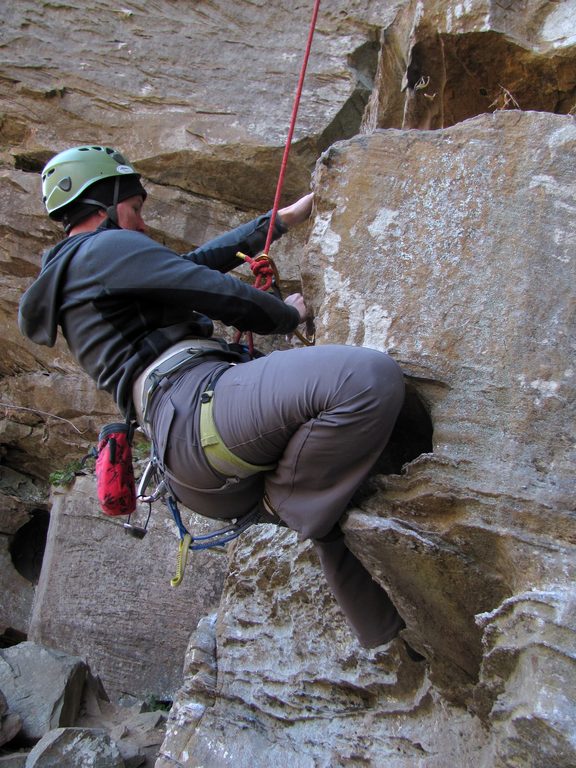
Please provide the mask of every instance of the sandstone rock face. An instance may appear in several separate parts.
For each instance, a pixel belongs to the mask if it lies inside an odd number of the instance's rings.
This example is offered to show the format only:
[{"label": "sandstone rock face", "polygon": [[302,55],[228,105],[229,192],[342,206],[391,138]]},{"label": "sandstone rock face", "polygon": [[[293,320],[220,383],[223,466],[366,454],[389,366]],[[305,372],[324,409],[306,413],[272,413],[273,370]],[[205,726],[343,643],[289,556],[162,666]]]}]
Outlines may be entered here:
[{"label": "sandstone rock face", "polygon": [[[416,665],[399,644],[367,653],[354,645],[323,582],[312,550],[289,534],[265,528],[249,532],[231,552],[230,571],[217,618],[202,620],[185,658],[185,683],[177,697],[159,766],[384,765],[400,768],[476,765],[483,768],[574,765],[574,595],[573,591],[574,331],[573,263],[576,78],[573,0],[437,0],[433,2],[337,0],[321,8],[287,176],[285,200],[307,191],[315,164],[316,211],[309,229],[274,247],[286,293],[300,287],[314,311],[318,343],[345,342],[389,351],[406,370],[407,400],[394,437],[370,481],[358,494],[346,524],[347,539],[374,575],[388,589],[407,621],[406,639],[428,659]],[[174,691],[191,627],[216,605],[225,565],[215,566],[192,608],[195,565],[175,598],[167,586],[176,542],[171,524],[158,512],[144,542],[118,537],[113,524],[97,516],[92,478],[78,479],[71,495],[48,498],[48,474],[85,454],[102,424],[118,415],[108,395],[96,392],[59,340],[52,350],[22,340],[14,323],[18,299],[38,270],[39,252],[59,238],[59,230],[45,218],[39,198],[38,171],[54,152],[85,141],[121,147],[145,175],[150,234],[183,252],[271,205],[311,10],[305,5],[220,0],[181,5],[162,0],[119,7],[104,0],[92,14],[81,4],[14,3],[4,11],[0,95],[1,406],[0,632],[28,633],[35,585],[14,566],[14,541],[34,518],[51,511],[52,523],[32,620],[32,636],[88,657],[112,693]],[[167,639],[167,616],[177,624]]]},{"label": "sandstone rock face", "polygon": [[[176,570],[178,539],[175,525],[168,511],[159,505],[152,516],[145,539],[132,538],[123,531],[123,519],[106,518],[98,511],[94,476],[77,477],[72,492],[54,494],[50,527],[44,563],[30,622],[30,636],[35,642],[81,654],[101,678],[107,692],[114,699],[126,694],[143,699],[154,697],[160,700],[169,700],[178,686],[185,652],[189,637],[201,616],[218,604],[226,567],[226,557],[217,553],[195,553],[191,558],[182,583],[176,590],[169,583]],[[148,505],[141,505],[132,521],[144,525],[148,512]],[[198,520],[191,530],[205,533],[207,522]]]},{"label": "sandstone rock face", "polygon": [[[311,553],[290,541],[291,534],[254,533],[236,547],[217,625],[218,694],[208,697],[193,675],[185,690],[204,711],[185,748],[191,765],[345,765],[347,760],[407,767],[420,757],[425,765],[571,765],[576,757],[572,720],[575,704],[570,690],[576,673],[574,623],[573,485],[575,404],[573,250],[576,125],[572,117],[502,111],[439,132],[381,131],[333,146],[321,159],[316,172],[317,212],[307,251],[306,291],[316,299],[318,341],[361,344],[389,351],[403,366],[411,395],[380,468],[355,498],[345,529],[352,548],[389,592],[408,623],[404,637],[428,659],[424,665],[410,661],[395,644],[370,656],[359,652],[338,620]],[[417,456],[409,429],[432,429],[430,450]],[[407,454],[413,458],[400,473],[388,474]],[[170,758],[170,730],[163,754]],[[272,757],[262,745],[272,739]]]},{"label": "sandstone rock face", "polygon": [[481,722],[466,710],[439,698],[425,665],[412,662],[399,642],[371,651],[361,650],[351,635],[324,582],[313,548],[308,544],[298,544],[294,533],[279,533],[269,526],[248,535],[248,540],[235,548],[229,578],[217,620],[203,623],[192,640],[187,657],[184,684],[170,714],[165,741],[155,768],[169,768],[173,765],[219,767],[248,765],[303,768],[357,765],[408,767],[420,763],[431,768],[442,768],[448,765],[480,765],[485,743]]}]

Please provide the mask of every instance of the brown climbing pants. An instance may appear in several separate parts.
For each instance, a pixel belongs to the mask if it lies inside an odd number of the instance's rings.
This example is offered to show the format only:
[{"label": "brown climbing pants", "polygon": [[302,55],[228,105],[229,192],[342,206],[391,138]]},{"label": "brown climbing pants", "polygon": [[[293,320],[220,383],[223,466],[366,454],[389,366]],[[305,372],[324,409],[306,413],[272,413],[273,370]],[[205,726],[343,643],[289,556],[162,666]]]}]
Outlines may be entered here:
[{"label": "brown climbing pants", "polygon": [[313,539],[329,586],[362,645],[374,647],[392,639],[405,624],[386,594],[347,547],[337,525],[355,491],[365,479],[387,443],[403,401],[404,391],[403,375],[395,362],[386,354],[362,347],[328,345],[277,352],[227,369],[217,381],[214,397],[214,421],[227,447],[244,460],[256,465],[277,463],[276,469],[242,480],[225,478],[210,467],[199,442],[199,397],[215,371],[228,365],[217,361],[208,361],[163,380],[154,396],[151,409],[152,430],[157,450],[169,471],[174,492],[182,503],[200,514],[216,518],[233,518],[245,514],[261,501],[264,493],[280,518],[303,538]]}]

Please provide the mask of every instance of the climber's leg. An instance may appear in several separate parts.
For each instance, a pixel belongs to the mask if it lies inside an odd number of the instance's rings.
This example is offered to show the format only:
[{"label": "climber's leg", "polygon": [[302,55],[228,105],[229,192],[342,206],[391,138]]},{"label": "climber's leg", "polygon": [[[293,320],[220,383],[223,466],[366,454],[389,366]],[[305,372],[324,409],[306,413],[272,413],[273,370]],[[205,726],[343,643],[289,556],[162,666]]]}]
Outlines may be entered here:
[{"label": "climber's leg", "polygon": [[277,468],[265,476],[266,497],[280,517],[303,537],[313,539],[328,583],[354,632],[363,646],[372,647],[388,642],[403,628],[404,623],[386,593],[348,548],[336,524],[344,512],[354,492],[366,477],[388,441],[403,400],[404,386],[401,370],[387,355],[363,348],[327,346],[280,352],[226,372],[217,386],[215,398],[215,420],[225,443],[242,458],[253,463],[278,462]]},{"label": "climber's leg", "polygon": [[[226,445],[244,460],[257,464],[279,463],[274,471],[231,485],[209,467],[198,440],[198,409],[193,407],[218,364],[208,363],[163,383],[151,411],[160,454],[182,483],[173,484],[178,497],[193,510],[209,516],[224,517],[241,515],[250,510],[262,493],[262,482],[274,509],[287,524],[303,536],[317,540],[328,536],[344,512],[353,494],[369,472],[387,442],[403,400],[403,376],[397,365],[385,354],[364,348],[327,346],[281,352],[227,369],[217,382],[214,400],[214,419]],[[339,537],[332,541],[314,541],[329,584],[360,641],[366,645],[382,644],[397,633],[403,624],[387,596]]]},{"label": "climber's leg", "polygon": [[304,538],[321,538],[329,533],[343,514],[353,494],[366,477],[386,445],[403,401],[404,387],[402,372],[395,362],[383,353],[364,348],[330,345],[279,352],[227,371],[217,383],[214,400],[215,422],[226,445],[241,458],[256,464],[278,462],[276,469],[265,476],[266,494],[277,514]]},{"label": "climber's leg", "polygon": [[346,546],[341,530],[337,525],[331,533],[321,541],[314,541],[326,580],[349,624],[363,647],[372,648],[389,642],[404,628],[405,624],[386,592],[372,577],[355,555]]}]

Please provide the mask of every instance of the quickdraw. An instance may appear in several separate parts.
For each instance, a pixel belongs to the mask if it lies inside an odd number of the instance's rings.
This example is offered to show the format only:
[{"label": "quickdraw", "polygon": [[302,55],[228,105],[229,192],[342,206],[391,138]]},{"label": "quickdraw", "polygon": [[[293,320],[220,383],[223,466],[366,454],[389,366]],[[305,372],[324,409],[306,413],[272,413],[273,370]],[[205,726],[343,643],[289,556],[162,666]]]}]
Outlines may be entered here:
[{"label": "quickdraw", "polygon": [[[151,505],[144,526],[135,525],[131,521],[132,514],[123,526],[125,531],[135,538],[142,539],[146,535],[153,501],[165,500],[172,515],[178,531],[180,539],[177,556],[176,573],[170,583],[175,587],[180,585],[183,579],[189,552],[207,550],[225,551],[225,545],[239,536],[252,525],[261,522],[278,522],[271,513],[267,515],[257,508],[237,519],[233,519],[225,526],[201,535],[194,535],[185,527],[177,502],[171,493],[156,455],[152,449],[151,456],[138,485],[137,496],[138,501]],[[151,494],[147,494],[148,488],[153,482],[156,488]]]}]

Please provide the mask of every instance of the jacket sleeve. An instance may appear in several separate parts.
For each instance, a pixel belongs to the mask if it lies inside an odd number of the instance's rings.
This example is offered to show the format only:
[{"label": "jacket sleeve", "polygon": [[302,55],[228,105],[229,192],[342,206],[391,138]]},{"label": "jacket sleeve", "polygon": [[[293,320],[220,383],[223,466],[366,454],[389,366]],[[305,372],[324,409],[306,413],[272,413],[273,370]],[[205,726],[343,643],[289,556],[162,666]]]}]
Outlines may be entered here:
[{"label": "jacket sleeve", "polygon": [[196,312],[243,331],[253,331],[260,334],[277,333],[290,333],[300,323],[299,312],[271,294],[258,290],[234,277],[182,257],[140,233],[121,231],[108,233],[104,232],[92,241],[86,254],[83,268],[90,274],[97,276],[104,297],[122,296],[140,301],[145,300],[162,309],[165,325],[182,321]]},{"label": "jacket sleeve", "polygon": [[[261,252],[265,244],[270,224],[271,212],[261,216],[209,241],[205,244],[183,256],[186,259],[222,272],[226,272],[239,266],[243,262],[235,255],[239,251],[253,257]],[[275,220],[273,235],[273,241],[279,239],[287,230],[278,214]]]}]

